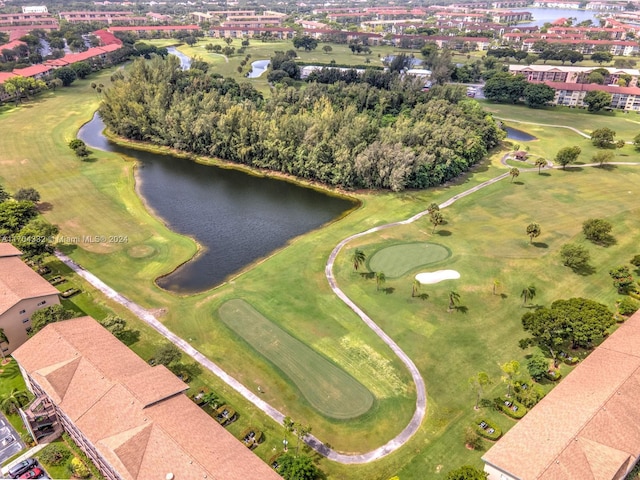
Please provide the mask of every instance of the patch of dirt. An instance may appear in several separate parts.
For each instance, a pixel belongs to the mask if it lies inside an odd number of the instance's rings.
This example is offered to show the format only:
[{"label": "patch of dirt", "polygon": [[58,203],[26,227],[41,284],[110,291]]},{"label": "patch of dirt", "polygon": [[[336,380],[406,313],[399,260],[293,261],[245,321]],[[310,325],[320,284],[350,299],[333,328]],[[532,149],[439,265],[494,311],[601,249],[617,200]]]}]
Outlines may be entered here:
[{"label": "patch of dirt", "polygon": [[168,309],[164,307],[162,308],[151,309],[148,311],[156,317],[156,318],[164,316],[167,314]]}]

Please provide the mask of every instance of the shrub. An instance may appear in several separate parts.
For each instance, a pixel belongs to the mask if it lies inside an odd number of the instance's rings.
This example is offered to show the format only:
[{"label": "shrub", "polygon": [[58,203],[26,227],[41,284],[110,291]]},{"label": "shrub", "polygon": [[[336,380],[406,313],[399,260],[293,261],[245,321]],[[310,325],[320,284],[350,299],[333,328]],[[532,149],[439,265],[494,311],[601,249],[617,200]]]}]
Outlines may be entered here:
[{"label": "shrub", "polygon": [[[526,407],[519,402],[515,400],[500,398],[496,399],[496,404],[499,404],[502,412],[514,419],[519,419],[523,417],[527,412]],[[507,405],[506,402],[508,402],[512,405]]]},{"label": "shrub", "polygon": [[538,385],[532,385],[524,384],[519,388],[515,388],[515,399],[523,405],[528,409],[532,408],[543,398],[545,394],[543,389]]},{"label": "shrub", "polygon": [[618,311],[621,315],[625,316],[629,316],[636,312],[640,306],[638,302],[631,298],[627,297],[623,299],[618,303]]},{"label": "shrub", "polygon": [[482,448],[482,443],[483,445],[482,439],[476,429],[471,428],[470,426],[465,429],[464,441],[466,446],[467,446],[473,450],[477,450]]},{"label": "shrub", "polygon": [[[240,441],[241,441],[246,445],[250,447],[259,444],[263,439],[263,433],[255,427],[250,427],[245,429],[239,437]],[[244,440],[253,430],[255,436],[250,440],[246,442]]]},{"label": "shrub", "polygon": [[79,458],[75,457],[70,461],[70,469],[72,474],[77,477],[84,478],[88,478],[91,474],[89,469]]},{"label": "shrub", "polygon": [[554,371],[549,371],[545,373],[545,378],[546,378],[552,381],[557,381],[561,379],[562,378],[562,374],[558,371],[556,370],[552,370]]},{"label": "shrub", "polygon": [[43,448],[39,455],[39,459],[43,464],[51,466],[58,466],[66,462],[71,456],[71,452],[66,448],[58,443],[52,443]]},{"label": "shrub", "polygon": [[[497,440],[501,437],[502,433],[500,429],[489,422],[485,420],[480,420],[475,423],[476,430],[479,435],[485,438],[493,441]],[[485,429],[480,425],[485,424]],[[493,429],[492,433],[488,432]]]}]

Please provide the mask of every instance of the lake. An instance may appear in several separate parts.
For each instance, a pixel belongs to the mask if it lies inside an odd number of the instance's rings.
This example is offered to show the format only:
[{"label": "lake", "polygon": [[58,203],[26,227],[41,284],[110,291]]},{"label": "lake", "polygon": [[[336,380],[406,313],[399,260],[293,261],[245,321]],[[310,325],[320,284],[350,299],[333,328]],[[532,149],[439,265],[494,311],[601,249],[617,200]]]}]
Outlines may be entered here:
[{"label": "lake", "polygon": [[178,57],[180,61],[182,70],[186,70],[189,69],[191,65],[191,58],[183,53],[177,50],[177,48],[173,47],[168,47],[167,50],[169,54],[174,55]]},{"label": "lake", "polygon": [[336,219],[355,206],[354,202],[280,180],[258,177],[236,170],[203,165],[169,155],[162,155],[121,147],[111,143],[102,134],[105,125],[97,114],[79,130],[78,137],[91,147],[122,154],[137,160],[137,191],[152,211],[164,220],[172,230],[195,238],[203,250],[191,261],[181,266],[174,272],[156,281],[161,287],[171,291],[184,294],[200,292],[216,286],[254,262],[282,247],[290,240]]},{"label": "lake", "polygon": [[258,60],[251,63],[252,71],[246,76],[249,78],[258,78],[267,70],[271,60]]}]

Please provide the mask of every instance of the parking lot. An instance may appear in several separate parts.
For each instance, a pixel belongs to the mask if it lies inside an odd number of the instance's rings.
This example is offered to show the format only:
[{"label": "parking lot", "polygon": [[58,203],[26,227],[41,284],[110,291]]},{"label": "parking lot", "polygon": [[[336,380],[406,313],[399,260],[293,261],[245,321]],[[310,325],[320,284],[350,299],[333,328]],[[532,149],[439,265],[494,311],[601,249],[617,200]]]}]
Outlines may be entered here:
[{"label": "parking lot", "polygon": [[25,447],[18,434],[10,424],[4,415],[0,414],[0,464],[5,462],[9,458],[24,449]]}]

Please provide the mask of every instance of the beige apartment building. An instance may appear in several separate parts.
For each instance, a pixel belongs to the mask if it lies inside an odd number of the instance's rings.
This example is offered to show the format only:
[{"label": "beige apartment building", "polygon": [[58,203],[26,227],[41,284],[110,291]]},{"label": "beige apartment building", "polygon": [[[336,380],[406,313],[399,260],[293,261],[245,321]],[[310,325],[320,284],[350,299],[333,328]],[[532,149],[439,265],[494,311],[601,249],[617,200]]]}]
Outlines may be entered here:
[{"label": "beige apartment building", "polygon": [[0,342],[0,347],[3,356],[9,355],[27,340],[31,325],[31,316],[36,310],[59,303],[58,290],[51,285],[22,261],[19,257],[23,254],[10,243],[0,243],[0,326],[7,340]]},{"label": "beige apartment building", "polygon": [[91,317],[81,317],[48,325],[13,353],[29,389],[37,397],[21,414],[26,426],[38,438],[38,426],[56,429],[63,428],[94,463],[107,480],[196,479],[244,480],[276,480],[281,478],[276,472],[183,393],[189,388],[163,365],[150,366]]}]

